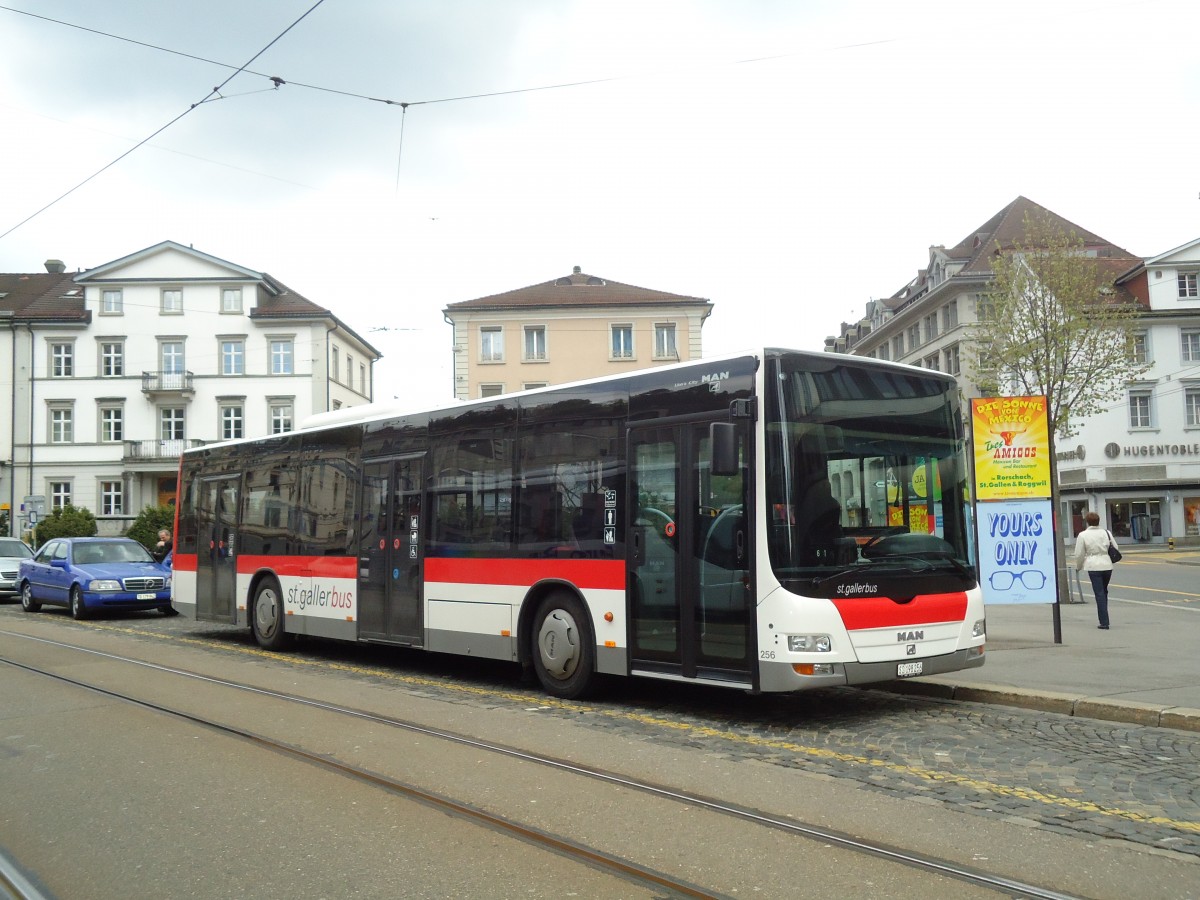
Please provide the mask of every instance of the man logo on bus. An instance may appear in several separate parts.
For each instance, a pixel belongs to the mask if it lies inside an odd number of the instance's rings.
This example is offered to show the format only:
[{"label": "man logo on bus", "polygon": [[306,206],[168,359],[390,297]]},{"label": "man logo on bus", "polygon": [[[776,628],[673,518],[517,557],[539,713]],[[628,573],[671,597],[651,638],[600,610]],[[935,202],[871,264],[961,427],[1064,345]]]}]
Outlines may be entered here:
[{"label": "man logo on bus", "polygon": [[897,633],[897,641],[902,643],[914,641],[920,641],[924,639],[924,634],[922,629],[917,631],[902,631]]}]

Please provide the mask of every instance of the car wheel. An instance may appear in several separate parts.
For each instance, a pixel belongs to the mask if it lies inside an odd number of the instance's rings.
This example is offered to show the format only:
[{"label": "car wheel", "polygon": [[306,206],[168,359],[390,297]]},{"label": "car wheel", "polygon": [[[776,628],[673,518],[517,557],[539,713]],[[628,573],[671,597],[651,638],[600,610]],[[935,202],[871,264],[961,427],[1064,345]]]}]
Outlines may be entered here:
[{"label": "car wheel", "polygon": [[585,609],[578,599],[568,591],[555,591],[544,599],[539,606],[533,625],[533,661],[536,674],[544,690],[555,697],[570,699],[582,697],[595,685],[595,647]]},{"label": "car wheel", "polygon": [[21,587],[21,604],[24,611],[29,612],[36,612],[40,611],[42,604],[33,597],[32,587],[29,582],[24,582]]},{"label": "car wheel", "polygon": [[285,615],[281,591],[277,582],[272,578],[267,578],[260,583],[255,593],[251,610],[251,625],[253,636],[261,648],[274,651],[285,649],[290,642],[290,636],[286,633],[284,619]]},{"label": "car wheel", "polygon": [[88,618],[88,610],[84,601],[83,593],[78,584],[72,586],[70,593],[70,612],[73,618],[77,620],[82,620]]}]

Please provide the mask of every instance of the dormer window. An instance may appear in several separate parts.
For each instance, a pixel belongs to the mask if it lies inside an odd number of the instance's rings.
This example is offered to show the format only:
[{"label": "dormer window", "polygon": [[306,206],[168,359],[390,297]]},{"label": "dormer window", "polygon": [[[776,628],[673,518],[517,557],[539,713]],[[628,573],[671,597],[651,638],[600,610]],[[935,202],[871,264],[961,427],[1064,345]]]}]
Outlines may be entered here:
[{"label": "dormer window", "polygon": [[1197,299],[1200,295],[1200,287],[1198,287],[1198,273],[1194,271],[1190,272],[1181,272],[1177,274],[1178,294],[1179,299]]}]

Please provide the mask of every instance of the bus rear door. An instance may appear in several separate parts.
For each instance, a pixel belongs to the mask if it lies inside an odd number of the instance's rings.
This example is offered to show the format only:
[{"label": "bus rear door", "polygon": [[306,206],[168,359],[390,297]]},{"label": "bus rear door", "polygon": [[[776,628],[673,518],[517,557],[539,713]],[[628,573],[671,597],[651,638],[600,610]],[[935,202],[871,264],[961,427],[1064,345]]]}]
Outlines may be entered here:
[{"label": "bus rear door", "polygon": [[203,480],[199,488],[195,512],[197,541],[196,614],[199,620],[236,623],[236,587],[237,521],[239,506],[240,480],[237,476]]},{"label": "bus rear door", "polygon": [[748,423],[737,422],[739,473],[720,477],[712,474],[709,422],[632,428],[630,432],[630,522],[627,542],[631,667],[633,674],[753,686],[753,591],[748,503],[752,495],[747,474]]}]

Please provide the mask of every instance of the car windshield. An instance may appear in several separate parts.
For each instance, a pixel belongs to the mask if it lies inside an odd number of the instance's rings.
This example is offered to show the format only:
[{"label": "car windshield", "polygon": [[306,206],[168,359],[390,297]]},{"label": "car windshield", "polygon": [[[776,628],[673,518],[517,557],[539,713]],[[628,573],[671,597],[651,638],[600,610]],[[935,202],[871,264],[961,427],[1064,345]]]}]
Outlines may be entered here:
[{"label": "car windshield", "polygon": [[31,558],[33,554],[29,548],[21,541],[13,539],[0,539],[0,557],[13,558]]},{"label": "car windshield", "polygon": [[143,546],[134,542],[102,542],[76,545],[74,551],[74,563],[80,565],[103,563],[143,562],[152,562],[153,558]]}]

